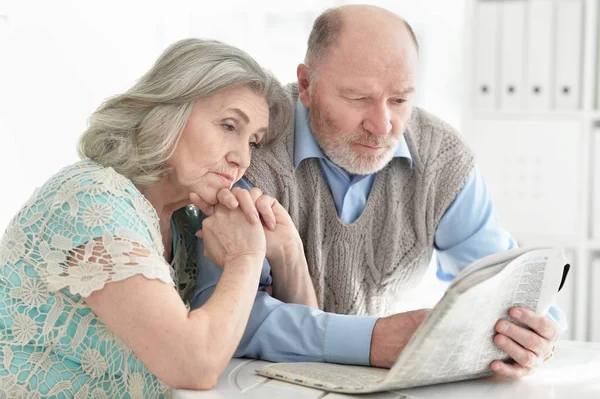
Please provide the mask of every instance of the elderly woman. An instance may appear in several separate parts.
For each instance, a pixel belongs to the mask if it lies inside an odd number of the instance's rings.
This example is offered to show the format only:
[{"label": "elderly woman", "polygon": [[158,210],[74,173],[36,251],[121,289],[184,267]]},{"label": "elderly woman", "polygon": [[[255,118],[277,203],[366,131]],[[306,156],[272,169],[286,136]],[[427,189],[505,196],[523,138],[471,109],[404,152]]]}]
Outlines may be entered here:
[{"label": "elderly woman", "polygon": [[[252,147],[272,143],[290,120],[289,102],[277,81],[244,52],[219,42],[188,39],[173,44],[129,91],[106,101],[92,116],[78,148],[83,160],[64,168],[45,183],[13,218],[0,243],[0,391],[11,397],[33,396],[115,398],[153,398],[168,395],[168,387],[196,389],[212,388],[231,357],[243,333],[254,298],[264,258],[299,237],[286,213],[277,202],[258,191],[228,190],[242,176],[249,165]],[[224,270],[213,297],[203,307],[190,312],[186,306],[194,289],[196,225],[185,209],[193,201],[209,216],[201,223],[206,255]],[[314,306],[316,301],[306,268],[290,278],[308,282],[286,299]]]}]

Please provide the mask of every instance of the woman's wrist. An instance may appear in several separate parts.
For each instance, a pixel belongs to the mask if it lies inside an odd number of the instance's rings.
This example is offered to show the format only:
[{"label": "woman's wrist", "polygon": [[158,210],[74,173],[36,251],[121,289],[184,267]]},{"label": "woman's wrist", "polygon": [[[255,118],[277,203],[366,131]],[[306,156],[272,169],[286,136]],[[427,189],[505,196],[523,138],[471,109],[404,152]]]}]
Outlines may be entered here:
[{"label": "woman's wrist", "polygon": [[288,265],[292,265],[304,254],[304,250],[302,242],[299,236],[295,240],[291,241],[285,245],[277,248],[273,250],[268,254],[267,259],[269,263],[273,265],[282,263]]},{"label": "woman's wrist", "polygon": [[262,250],[250,250],[248,251],[238,252],[229,254],[225,256],[223,263],[223,269],[230,267],[238,267],[246,265],[252,265],[256,263],[262,264],[265,257],[265,252]]}]

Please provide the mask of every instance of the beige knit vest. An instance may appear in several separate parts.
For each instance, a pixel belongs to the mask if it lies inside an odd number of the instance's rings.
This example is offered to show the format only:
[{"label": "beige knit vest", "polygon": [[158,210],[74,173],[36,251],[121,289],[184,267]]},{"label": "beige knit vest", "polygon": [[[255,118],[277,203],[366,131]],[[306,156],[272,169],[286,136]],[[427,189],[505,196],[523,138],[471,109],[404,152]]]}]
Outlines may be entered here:
[{"label": "beige knit vest", "polygon": [[[363,212],[352,224],[346,224],[339,219],[334,202],[317,159],[305,159],[295,170],[293,162],[294,128],[292,123],[281,142],[269,148],[256,150],[246,176],[250,182],[278,200],[288,210],[302,238],[309,267],[321,309],[341,314],[388,315],[403,299],[409,296],[426,271],[432,255],[435,230],[441,218],[462,187],[473,166],[473,156],[456,131],[444,122],[416,107],[404,133],[413,161],[413,168],[404,158],[395,158],[377,175]],[[289,85],[290,99],[294,107],[298,94],[296,85]]]}]

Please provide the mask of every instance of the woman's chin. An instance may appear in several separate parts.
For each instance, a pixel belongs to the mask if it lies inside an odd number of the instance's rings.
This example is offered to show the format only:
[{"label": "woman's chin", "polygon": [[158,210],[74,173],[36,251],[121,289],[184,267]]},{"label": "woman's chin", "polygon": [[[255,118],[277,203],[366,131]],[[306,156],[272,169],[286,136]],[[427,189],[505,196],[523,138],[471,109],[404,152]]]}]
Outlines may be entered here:
[{"label": "woman's chin", "polygon": [[218,202],[217,198],[216,193],[206,193],[195,191],[191,191],[189,195],[190,200],[194,204],[198,204],[198,203],[207,205],[212,206],[216,205]]}]

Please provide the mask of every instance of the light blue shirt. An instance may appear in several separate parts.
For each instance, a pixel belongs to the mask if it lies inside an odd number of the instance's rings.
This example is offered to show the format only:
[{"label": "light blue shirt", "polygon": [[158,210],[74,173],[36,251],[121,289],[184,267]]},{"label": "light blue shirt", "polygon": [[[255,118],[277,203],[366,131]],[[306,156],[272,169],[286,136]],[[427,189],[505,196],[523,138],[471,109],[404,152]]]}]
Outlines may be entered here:
[{"label": "light blue shirt", "polygon": [[[283,303],[268,295],[264,290],[271,283],[270,266],[265,259],[263,266],[258,293],[245,332],[234,356],[258,358],[271,361],[309,361],[369,365],[371,336],[377,317],[365,316],[350,316],[328,313],[302,305]],[[489,191],[478,169],[474,168],[454,201],[442,217],[435,233],[434,243],[438,262],[437,277],[448,282],[470,263],[484,256],[517,247],[515,240],[500,226]],[[304,160],[310,158],[318,158],[322,171],[334,199],[339,217],[346,223],[351,223],[360,215],[366,203],[376,174],[364,176],[350,175],[326,158],[314,139],[308,123],[308,109],[298,100],[296,107],[294,161],[295,168]],[[192,307],[199,307],[209,299],[223,270],[203,256],[204,249],[202,240],[198,240],[198,284]],[[412,168],[412,157],[403,136],[394,156],[405,159]],[[552,307],[550,313],[555,320],[559,320],[562,328],[566,328],[565,319],[558,308]],[[250,189],[251,185],[245,178],[236,183],[240,187]]]}]

